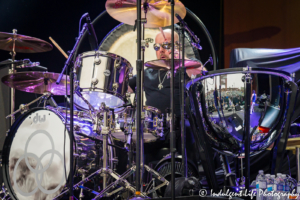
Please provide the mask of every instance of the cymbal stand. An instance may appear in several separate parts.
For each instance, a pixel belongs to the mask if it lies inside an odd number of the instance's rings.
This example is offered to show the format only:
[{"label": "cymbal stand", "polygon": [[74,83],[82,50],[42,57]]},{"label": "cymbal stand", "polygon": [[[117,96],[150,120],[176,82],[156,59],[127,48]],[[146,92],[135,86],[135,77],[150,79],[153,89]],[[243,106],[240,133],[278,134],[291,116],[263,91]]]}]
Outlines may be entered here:
[{"label": "cymbal stand", "polygon": [[[143,122],[145,118],[144,109],[143,111],[144,105],[144,92],[143,94],[144,88],[144,66],[145,52],[145,48],[149,46],[148,45],[145,40],[145,25],[147,22],[147,12],[149,7],[149,3],[146,1],[144,1],[143,6],[145,16],[146,17],[141,19],[141,49],[140,47],[141,53],[142,66],[141,73],[141,98],[141,129],[143,130]],[[139,139],[140,145],[140,155],[141,169],[141,173],[140,178],[141,182],[143,182],[144,166],[144,137],[143,132],[140,135],[140,141]],[[141,184],[141,189],[140,191],[143,191],[143,187],[142,186],[144,184]]]},{"label": "cymbal stand", "polygon": [[137,133],[136,152],[136,169],[139,173],[136,173],[136,187],[135,196],[139,197],[142,194],[140,190],[141,186],[140,174],[140,167],[141,163],[140,156],[140,151],[141,147],[140,146],[141,142],[141,137],[143,134],[143,129],[141,121],[142,103],[142,98],[141,100],[142,94],[142,83],[141,85],[142,79],[141,77],[142,75],[143,64],[141,52],[142,42],[142,31],[141,22],[142,24],[141,15],[141,0],[137,0],[137,59],[136,63],[137,71],[137,76],[136,83],[137,87],[136,91],[137,103],[136,124],[137,128],[136,129]]},{"label": "cymbal stand", "polygon": [[175,71],[174,60],[175,46],[174,43],[174,20],[175,10],[174,12],[175,1],[173,0],[169,0],[169,1],[171,4],[171,28],[172,32],[171,37],[172,53],[171,58],[171,86],[171,111],[170,130],[170,143],[171,163],[171,194],[172,200],[175,200],[175,154],[176,150],[175,141],[175,126],[174,128],[175,122],[175,118],[174,114],[175,109],[174,100],[174,69]]},{"label": "cymbal stand", "polygon": [[182,49],[181,53],[182,57],[182,64],[180,70],[181,74],[180,72],[181,90],[180,96],[181,102],[181,139],[182,159],[182,163],[183,169],[182,173],[185,178],[189,177],[188,176],[187,171],[187,163],[186,144],[186,135],[185,116],[185,76],[186,72],[185,65],[185,51],[184,47],[185,39],[185,33],[184,35],[185,29],[183,24],[180,24],[181,34],[180,33],[181,39],[181,45],[179,48],[181,47]]},{"label": "cymbal stand", "polygon": [[[11,70],[10,68],[9,73],[10,74],[12,74],[16,72],[15,69],[15,58],[16,54],[15,49],[15,40],[17,40],[18,39],[14,37],[12,38],[13,42],[13,45],[11,54],[12,58]],[[10,90],[10,112],[13,113],[15,108],[15,90],[16,89],[12,88]],[[11,119],[9,125],[10,128],[12,124],[13,124],[15,120],[15,116],[13,116],[15,115],[11,116]],[[13,34],[16,35],[17,33],[17,29],[13,29]]]}]

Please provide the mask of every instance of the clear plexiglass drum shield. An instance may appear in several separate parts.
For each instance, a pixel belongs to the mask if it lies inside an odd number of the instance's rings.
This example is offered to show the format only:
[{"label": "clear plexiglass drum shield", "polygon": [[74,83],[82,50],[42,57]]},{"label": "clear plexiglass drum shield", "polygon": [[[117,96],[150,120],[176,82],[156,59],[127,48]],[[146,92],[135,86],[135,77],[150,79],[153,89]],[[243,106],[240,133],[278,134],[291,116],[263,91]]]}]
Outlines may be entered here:
[{"label": "clear plexiglass drum shield", "polygon": [[188,83],[188,88],[191,89],[193,85],[198,84],[200,89],[194,94],[190,95],[196,95],[200,113],[203,119],[201,121],[203,124],[205,132],[214,148],[223,153],[231,155],[240,156],[244,154],[245,131],[244,132],[245,106],[246,97],[245,93],[246,87],[245,74],[251,75],[251,94],[249,98],[250,102],[250,138],[251,142],[250,146],[251,156],[269,147],[282,132],[283,125],[286,119],[289,106],[290,89],[286,83],[292,79],[285,73],[270,71],[257,70],[247,71],[232,69],[221,73],[216,72],[202,77]]}]

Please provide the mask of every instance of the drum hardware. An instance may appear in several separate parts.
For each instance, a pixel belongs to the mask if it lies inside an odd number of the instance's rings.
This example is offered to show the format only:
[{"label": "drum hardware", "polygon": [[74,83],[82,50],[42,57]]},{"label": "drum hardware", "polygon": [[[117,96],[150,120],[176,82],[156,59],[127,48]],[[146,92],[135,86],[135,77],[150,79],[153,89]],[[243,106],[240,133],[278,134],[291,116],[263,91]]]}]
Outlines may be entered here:
[{"label": "drum hardware", "polygon": [[[91,51],[80,54],[76,59],[76,64],[77,78],[78,84],[82,90],[82,94],[90,103],[97,110],[100,106],[100,102],[105,102],[107,106],[115,110],[116,114],[117,113],[123,110],[121,109],[115,109],[120,106],[121,106],[125,103],[127,98],[126,94],[128,89],[128,77],[132,72],[132,68],[129,62],[125,59],[115,54],[110,53],[103,51]],[[83,100],[75,94],[74,98],[74,102],[76,107],[82,110],[88,110],[89,108]],[[97,56],[101,57],[101,61],[100,65],[95,65],[94,61]],[[90,73],[92,71],[95,73]]]},{"label": "drum hardware", "polygon": [[[37,102],[38,101],[43,99],[46,100],[50,98],[52,98],[51,95],[52,94],[47,92],[45,93],[41,96],[27,104],[21,104],[18,110],[14,111],[14,112],[7,116],[5,117],[7,118],[11,117],[20,112],[22,113],[20,114],[23,114],[29,110],[29,106]],[[45,108],[45,105],[44,106]]]},{"label": "drum hardware", "polygon": [[176,13],[175,15],[178,20],[181,24],[184,29],[191,35],[195,42],[194,44],[192,41],[191,45],[192,43],[192,46],[196,47],[197,49],[202,50],[202,47],[200,45],[200,40],[188,26],[181,17],[181,16]]}]

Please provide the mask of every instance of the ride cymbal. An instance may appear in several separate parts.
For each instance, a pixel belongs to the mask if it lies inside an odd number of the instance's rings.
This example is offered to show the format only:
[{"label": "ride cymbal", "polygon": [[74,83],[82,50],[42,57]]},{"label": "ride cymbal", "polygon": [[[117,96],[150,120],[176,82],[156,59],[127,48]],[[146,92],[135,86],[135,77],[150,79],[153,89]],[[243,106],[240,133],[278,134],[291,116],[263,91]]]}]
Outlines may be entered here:
[{"label": "ride cymbal", "polygon": [[[152,28],[165,27],[171,25],[171,4],[166,0],[147,0],[142,6],[142,18],[145,18],[144,7],[148,6],[146,15],[147,23],[145,23],[145,27]],[[135,25],[135,21],[137,18],[137,0],[107,0],[106,5],[106,9],[109,14],[115,19],[126,24]],[[174,9],[177,14],[183,19],[186,15],[186,8],[179,0],[175,0],[175,5]],[[174,22],[178,23],[176,16]]]},{"label": "ride cymbal", "polygon": [[21,72],[7,75],[2,78],[2,82],[6,85],[17,90],[18,90],[30,93],[40,94],[44,94],[45,92],[49,92],[54,95],[66,95],[66,80],[67,82],[68,92],[68,96],[70,92],[70,83],[69,76],[63,76],[63,77],[59,85],[56,84],[56,81],[60,74],[56,73],[44,72],[39,72],[35,71],[33,72]]},{"label": "ride cymbal", "polygon": [[[149,68],[162,69],[167,69],[167,70],[171,69],[171,59],[159,59],[157,60],[149,61],[144,64],[145,66]],[[187,59],[185,59],[185,68],[189,69],[198,68],[202,66],[202,65],[199,61]],[[182,67],[182,59],[174,59],[174,63],[175,69],[178,69],[181,65]]]},{"label": "ride cymbal", "polygon": [[28,36],[18,34],[14,33],[10,33],[0,32],[0,49],[2,50],[9,51],[13,51],[13,44],[15,40],[15,52],[20,53],[34,53],[45,52],[49,51],[53,48],[51,44],[43,40],[36,38]]}]

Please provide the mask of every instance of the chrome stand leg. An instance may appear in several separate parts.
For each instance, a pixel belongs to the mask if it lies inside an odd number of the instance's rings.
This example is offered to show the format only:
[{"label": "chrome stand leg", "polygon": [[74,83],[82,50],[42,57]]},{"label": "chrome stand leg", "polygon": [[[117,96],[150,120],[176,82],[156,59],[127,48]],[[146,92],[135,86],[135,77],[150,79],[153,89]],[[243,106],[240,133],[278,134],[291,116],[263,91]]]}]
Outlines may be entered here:
[{"label": "chrome stand leg", "polygon": [[300,179],[300,146],[297,146],[296,149],[296,158],[297,172],[297,180],[299,183]]}]

